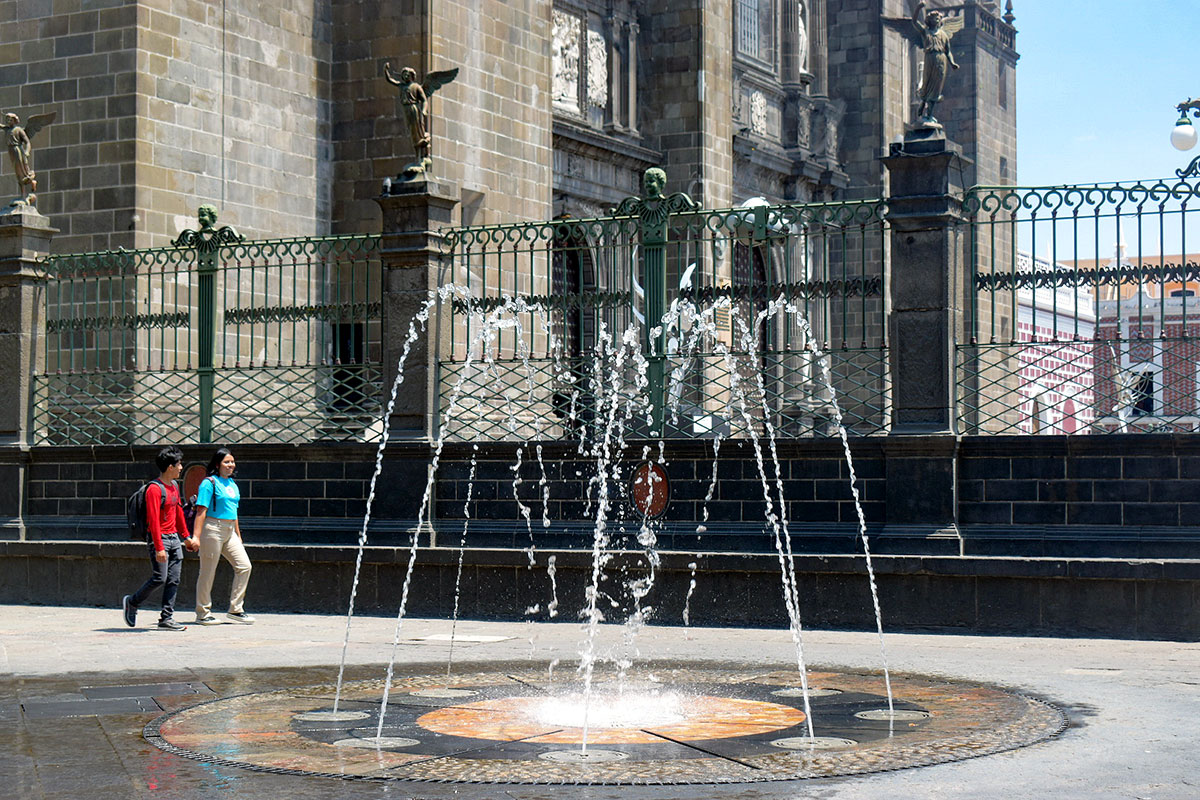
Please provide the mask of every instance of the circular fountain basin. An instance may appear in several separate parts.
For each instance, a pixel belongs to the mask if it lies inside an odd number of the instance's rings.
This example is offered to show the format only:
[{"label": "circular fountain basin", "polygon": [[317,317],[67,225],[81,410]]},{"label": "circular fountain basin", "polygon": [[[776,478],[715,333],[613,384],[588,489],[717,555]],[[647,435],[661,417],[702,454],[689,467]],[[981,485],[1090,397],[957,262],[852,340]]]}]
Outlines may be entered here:
[{"label": "circular fountain basin", "polygon": [[811,731],[797,672],[691,668],[654,671],[595,681],[585,715],[579,684],[527,670],[473,673],[447,680],[444,674],[394,678],[382,727],[379,723],[382,680],[357,682],[343,686],[340,719],[330,714],[334,687],[326,685],[223,698],[166,714],[147,725],[145,737],[163,750],[182,756],[249,769],[372,780],[513,784],[603,784],[618,785],[745,783],[852,775],[942,763],[1014,749],[1054,736],[1065,727],[1065,715],[1047,703],[994,687],[919,676],[892,677],[894,700],[889,714],[882,675],[841,672],[809,672]]}]

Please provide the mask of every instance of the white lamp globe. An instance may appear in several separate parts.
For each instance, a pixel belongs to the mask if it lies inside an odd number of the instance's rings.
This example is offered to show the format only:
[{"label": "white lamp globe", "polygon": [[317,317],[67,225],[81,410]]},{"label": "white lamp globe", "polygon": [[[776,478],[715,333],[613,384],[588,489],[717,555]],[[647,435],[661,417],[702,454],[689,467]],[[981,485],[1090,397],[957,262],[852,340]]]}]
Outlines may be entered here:
[{"label": "white lamp globe", "polygon": [[1177,150],[1184,151],[1190,150],[1196,145],[1198,137],[1196,129],[1186,117],[1181,117],[1173,129],[1170,137],[1171,143]]}]

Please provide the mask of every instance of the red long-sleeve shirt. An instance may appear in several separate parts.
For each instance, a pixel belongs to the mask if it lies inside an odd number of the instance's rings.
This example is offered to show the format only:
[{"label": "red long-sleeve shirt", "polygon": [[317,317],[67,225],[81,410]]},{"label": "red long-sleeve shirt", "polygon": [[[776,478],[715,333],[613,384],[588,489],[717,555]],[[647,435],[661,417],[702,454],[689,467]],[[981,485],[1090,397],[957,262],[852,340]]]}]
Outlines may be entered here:
[{"label": "red long-sleeve shirt", "polygon": [[163,550],[162,538],[163,534],[177,533],[182,541],[189,537],[177,486],[174,482],[166,485],[165,499],[159,482],[151,482],[146,491],[147,527],[156,551]]}]

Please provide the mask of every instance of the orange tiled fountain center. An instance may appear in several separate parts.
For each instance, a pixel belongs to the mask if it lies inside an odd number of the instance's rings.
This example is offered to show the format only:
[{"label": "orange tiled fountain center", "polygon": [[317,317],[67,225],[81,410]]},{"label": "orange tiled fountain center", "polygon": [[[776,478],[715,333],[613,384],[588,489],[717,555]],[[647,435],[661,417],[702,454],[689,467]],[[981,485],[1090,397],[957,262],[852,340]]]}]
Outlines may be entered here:
[{"label": "orange tiled fountain center", "polygon": [[522,739],[532,743],[557,744],[579,744],[585,740],[582,709],[589,708],[586,740],[591,744],[650,744],[662,742],[664,738],[686,741],[720,739],[769,733],[801,724],[805,719],[804,712],[792,707],[764,701],[702,695],[696,696],[601,696],[585,705],[581,696],[558,699],[539,697],[510,697],[456,705],[427,713],[416,719],[419,727],[440,734],[501,741]]}]

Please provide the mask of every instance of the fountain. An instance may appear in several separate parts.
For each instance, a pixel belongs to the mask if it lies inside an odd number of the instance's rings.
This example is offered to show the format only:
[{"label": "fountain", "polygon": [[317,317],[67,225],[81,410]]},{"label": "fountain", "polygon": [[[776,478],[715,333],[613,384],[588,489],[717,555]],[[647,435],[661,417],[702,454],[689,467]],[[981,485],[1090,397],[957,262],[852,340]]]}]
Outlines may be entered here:
[{"label": "fountain", "polygon": [[[511,663],[486,671],[454,672],[454,648],[478,445],[471,454],[446,663],[435,670],[397,674],[395,667],[419,548],[417,534],[412,535],[389,659],[383,678],[353,682],[343,679],[362,562],[386,439],[379,446],[362,526],[337,679],[329,685],[224,698],[164,715],[147,726],[146,738],[168,752],[239,767],[380,781],[631,785],[750,783],[857,774],[938,763],[1008,750],[1050,737],[1065,727],[1063,714],[1045,703],[1004,690],[949,680],[892,675],[887,661],[882,615],[850,446],[831,370],[801,304],[781,294],[747,317],[729,294],[700,301],[688,295],[693,271],[689,268],[670,308],[646,308],[645,319],[620,330],[598,323],[587,384],[569,383],[566,429],[578,432],[578,453],[592,464],[586,494],[591,535],[591,565],[582,606],[579,657],[575,674]],[[666,480],[663,438],[653,433],[678,424],[690,358],[715,339],[719,317],[729,317],[737,344],[715,347],[730,381],[724,420],[737,420],[747,434],[765,507],[765,524],[778,562],[795,663],[787,669],[754,665],[662,664],[636,659],[638,634],[656,612],[647,602],[661,567],[655,499]],[[775,318],[799,330],[847,465],[881,655],[873,673],[816,670],[805,661],[801,587],[797,583],[783,472],[761,370],[753,368],[760,330]],[[408,352],[423,333],[435,306],[458,302],[471,314],[465,363],[448,396],[442,420],[454,420],[471,370],[497,374],[494,342],[508,332],[525,367],[525,390],[532,400],[535,386],[527,342],[536,332],[560,359],[550,309],[535,298],[509,296],[485,306],[466,287],[449,284],[431,293],[410,326],[384,418],[390,418]],[[538,563],[531,509],[519,497],[528,444],[517,445],[511,489],[529,538],[528,567],[544,569],[550,591],[544,602],[551,618],[560,613],[555,554]],[[633,529],[641,568],[620,582],[610,573],[615,531]],[[450,425],[442,424],[433,447],[416,530],[432,517],[433,488]],[[599,645],[614,607],[612,584],[621,587],[631,606],[610,656]],[[726,428],[711,423],[713,468],[696,533],[705,533]],[[538,493],[548,501],[551,481],[537,444]],[[683,621],[702,575],[692,561]],[[640,446],[640,465],[627,486],[623,467]],[[668,372],[663,361],[668,347],[679,365]],[[581,419],[585,389],[591,416]],[[658,258],[647,245],[642,258]]]}]

